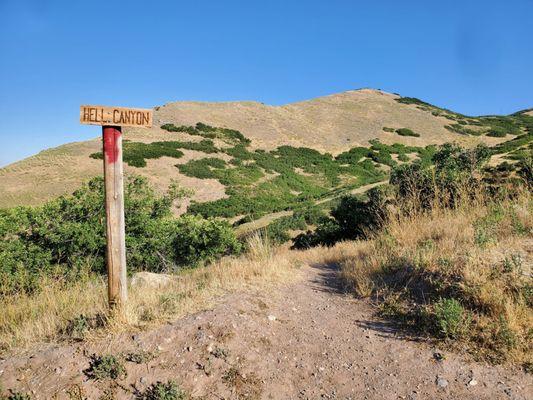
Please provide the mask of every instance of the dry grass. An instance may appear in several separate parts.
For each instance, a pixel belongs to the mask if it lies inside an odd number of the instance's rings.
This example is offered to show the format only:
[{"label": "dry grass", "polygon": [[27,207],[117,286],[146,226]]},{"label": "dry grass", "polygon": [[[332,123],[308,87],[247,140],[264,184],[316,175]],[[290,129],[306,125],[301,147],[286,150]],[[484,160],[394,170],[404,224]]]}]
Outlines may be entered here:
[{"label": "dry grass", "polygon": [[[110,318],[103,326],[90,329],[85,339],[100,338],[104,335],[148,328],[209,307],[218,298],[227,293],[255,288],[267,290],[277,284],[290,282],[298,278],[300,264],[339,264],[346,287],[359,296],[373,298],[383,316],[392,318],[441,339],[455,347],[466,348],[477,357],[495,362],[517,362],[531,369],[533,358],[531,328],[533,324],[532,299],[533,200],[530,193],[523,194],[494,204],[480,197],[453,210],[435,207],[431,212],[393,215],[385,230],[370,240],[345,242],[329,248],[315,248],[299,252],[274,247],[261,236],[250,238],[248,254],[237,258],[226,258],[210,266],[181,272],[165,287],[134,286],[130,288],[126,321]],[[31,346],[39,342],[57,340],[67,336],[69,323],[82,315],[89,316],[106,315],[106,285],[102,278],[90,278],[69,286],[54,281],[44,282],[42,292],[32,295],[0,300],[0,348],[6,351]],[[458,301],[458,306],[454,308],[443,299]]]},{"label": "dry grass", "polygon": [[[91,277],[68,285],[51,279],[42,282],[40,291],[32,295],[21,295],[0,300],[0,350],[5,351],[21,350],[43,342],[51,342],[64,339],[79,339],[81,334],[85,340],[99,339],[104,335],[150,328],[211,306],[216,299],[228,293],[252,289],[268,290],[279,284],[288,283],[298,279],[300,265],[336,262],[343,248],[317,248],[302,252],[291,251],[286,247],[275,247],[264,237],[256,235],[249,238],[247,255],[234,258],[226,258],[208,266],[184,271],[174,276],[168,285],[163,287],[152,287],[148,285],[130,286],[126,318],[107,318],[107,293],[105,277]],[[88,328],[88,332],[70,332],[81,319],[82,328]]]},{"label": "dry grass", "polygon": [[[130,287],[128,305],[126,311],[126,320],[104,318],[104,325],[90,330],[86,339],[97,338],[105,334],[148,328],[193,312],[205,309],[218,297],[231,292],[253,288],[267,289],[274,284],[289,282],[297,278],[299,261],[285,248],[272,248],[269,243],[254,236],[251,240],[249,254],[238,258],[227,258],[209,266],[184,271],[176,275],[166,287],[135,286]],[[106,283],[102,277],[94,277],[69,285],[51,281],[43,282],[41,291],[31,296],[23,295],[0,300],[0,349],[5,350],[26,348],[36,343],[54,341],[66,336],[71,324],[82,316],[91,322],[98,319],[94,317],[106,315]]]},{"label": "dry grass", "polygon": [[[170,133],[159,128],[162,123],[193,125],[200,121],[213,126],[222,126],[239,130],[252,141],[252,148],[272,149],[282,145],[311,147],[322,152],[339,153],[357,145],[367,145],[369,139],[380,138],[385,144],[400,143],[419,146],[456,141],[466,146],[471,146],[481,141],[491,144],[499,143],[506,138],[477,137],[454,134],[443,127],[451,122],[443,117],[437,117],[412,105],[400,104],[394,99],[398,96],[375,90],[359,90],[346,92],[283,106],[270,106],[254,102],[224,102],[220,103],[186,102],[168,103],[154,112],[154,127],[150,129],[130,128],[125,129],[125,137],[130,140],[148,143],[155,141],[174,140],[196,140],[189,135],[180,133]],[[101,150],[101,141],[97,139],[89,141],[69,144],[48,150],[0,169],[0,208],[21,205],[37,205],[55,197],[72,192],[86,180],[102,173],[102,161],[89,158],[90,154]],[[144,174],[161,193],[166,191],[170,178],[177,179],[186,186],[197,189],[197,201],[205,201],[213,197],[222,197],[225,192],[217,180],[197,180],[183,176],[174,165],[188,158],[184,157],[180,160],[169,158],[162,160],[150,160],[146,168],[137,168],[125,165],[125,172]],[[423,133],[421,138],[404,137],[382,131],[382,126],[406,127]],[[190,153],[195,159],[203,155]],[[96,127],[94,133],[99,136]]]},{"label": "dry grass", "polygon": [[[514,361],[530,368],[533,361],[531,329],[533,322],[531,272],[532,263],[533,201],[530,194],[524,193],[517,198],[505,200],[499,203],[491,203],[479,198],[454,210],[437,208],[426,214],[395,215],[384,231],[371,240],[342,245],[350,248],[351,255],[340,259],[344,280],[358,296],[370,297],[376,300],[382,315],[394,318],[412,327],[468,349],[477,356],[495,362]],[[455,301],[459,303],[455,310],[447,301]],[[439,307],[446,303],[448,308],[439,314]]]}]

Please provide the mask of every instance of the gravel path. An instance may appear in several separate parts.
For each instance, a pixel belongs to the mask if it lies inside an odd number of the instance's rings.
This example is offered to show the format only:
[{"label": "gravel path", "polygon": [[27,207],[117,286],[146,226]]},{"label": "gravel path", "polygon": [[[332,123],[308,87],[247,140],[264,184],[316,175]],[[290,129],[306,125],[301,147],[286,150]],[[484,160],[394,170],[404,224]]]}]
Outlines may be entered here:
[{"label": "gravel path", "polygon": [[[436,361],[434,355],[437,350],[423,341],[415,342],[404,337],[390,325],[376,319],[369,305],[339,291],[336,269],[325,266],[310,266],[302,269],[302,280],[267,293],[251,292],[225,296],[214,309],[196,314],[151,331],[91,343],[53,345],[0,361],[0,380],[5,388],[14,388],[32,393],[34,399],[97,399],[105,393],[118,399],[132,399],[156,381],[174,380],[194,398],[215,399],[527,399],[533,398],[533,378],[517,369],[491,366],[468,361],[466,357],[445,352],[444,361]],[[141,350],[153,352],[155,359],[139,364],[125,362],[127,377],[116,381],[106,380],[95,382],[84,374],[91,354],[137,352]]]}]

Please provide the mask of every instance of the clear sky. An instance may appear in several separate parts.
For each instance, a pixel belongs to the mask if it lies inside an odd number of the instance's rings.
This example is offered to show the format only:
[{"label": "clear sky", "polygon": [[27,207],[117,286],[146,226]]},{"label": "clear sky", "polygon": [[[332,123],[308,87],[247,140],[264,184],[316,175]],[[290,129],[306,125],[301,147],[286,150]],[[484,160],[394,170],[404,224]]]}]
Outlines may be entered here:
[{"label": "clear sky", "polygon": [[0,166],[48,147],[99,136],[99,127],[79,125],[79,104],[98,104],[149,107],[175,100],[255,100],[277,105],[362,87],[372,87],[419,98],[470,115],[508,113],[533,106],[533,0],[479,1],[412,1],[272,0],[152,1],[74,0],[0,0]]}]

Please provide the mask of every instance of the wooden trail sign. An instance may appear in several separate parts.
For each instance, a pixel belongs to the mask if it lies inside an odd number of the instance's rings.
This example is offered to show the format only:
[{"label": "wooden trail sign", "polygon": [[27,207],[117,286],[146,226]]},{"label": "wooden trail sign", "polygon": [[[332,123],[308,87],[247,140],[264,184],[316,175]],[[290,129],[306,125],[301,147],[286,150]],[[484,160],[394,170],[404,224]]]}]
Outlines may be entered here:
[{"label": "wooden trail sign", "polygon": [[148,127],[152,126],[153,110],[143,109],[82,105],[80,109],[80,120],[81,124],[102,125],[105,192],[106,226],[106,259],[108,278],[108,297],[110,309],[115,309],[122,313],[127,300],[127,284],[126,261],[124,204],[123,183],[122,138],[122,126]]},{"label": "wooden trail sign", "polygon": [[126,108],[120,107],[112,107],[89,105],[82,105],[80,108],[80,123],[84,124],[110,126],[150,127],[152,126],[153,112],[149,109]]}]

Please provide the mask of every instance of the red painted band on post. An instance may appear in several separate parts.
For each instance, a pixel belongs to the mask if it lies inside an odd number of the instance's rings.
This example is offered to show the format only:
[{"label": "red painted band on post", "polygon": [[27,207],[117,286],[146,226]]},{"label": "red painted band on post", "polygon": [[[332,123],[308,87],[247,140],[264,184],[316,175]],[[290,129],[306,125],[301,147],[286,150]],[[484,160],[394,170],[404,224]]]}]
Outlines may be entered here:
[{"label": "red painted band on post", "polygon": [[121,134],[121,127],[117,126],[103,126],[103,142],[105,162],[112,164],[115,163],[117,159],[119,154],[119,150],[117,145],[117,141]]}]

